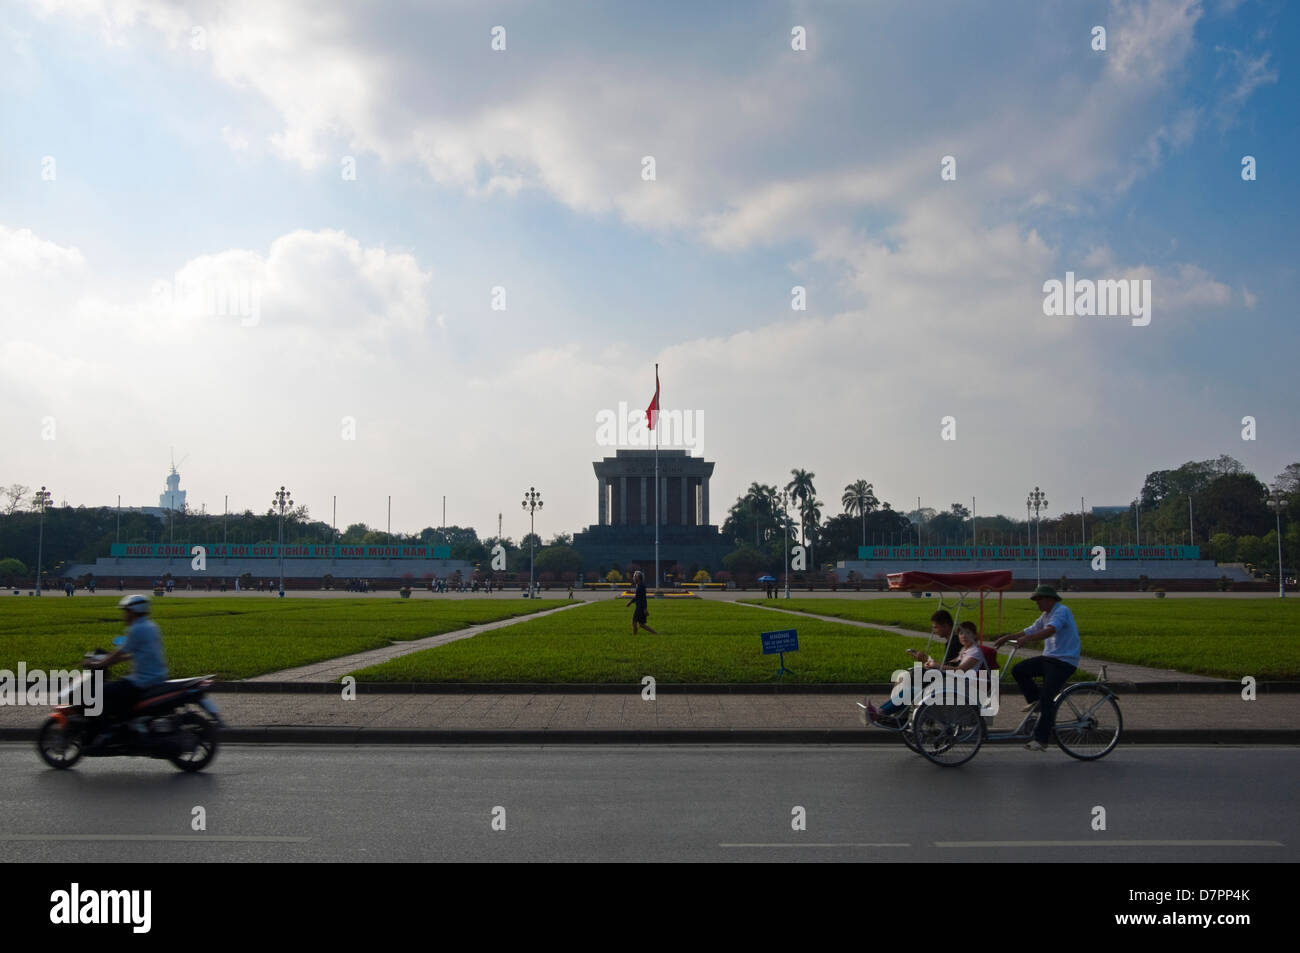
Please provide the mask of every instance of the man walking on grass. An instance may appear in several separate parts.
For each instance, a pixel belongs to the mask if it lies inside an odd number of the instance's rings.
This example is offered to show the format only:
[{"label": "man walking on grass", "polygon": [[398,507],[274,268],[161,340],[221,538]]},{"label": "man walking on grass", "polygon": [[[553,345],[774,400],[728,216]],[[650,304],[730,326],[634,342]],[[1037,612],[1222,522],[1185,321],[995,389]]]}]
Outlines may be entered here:
[{"label": "man walking on grass", "polygon": [[636,604],[632,620],[632,634],[636,635],[639,627],[653,634],[659,634],[647,624],[648,614],[648,605],[643,573],[639,571],[635,571],[633,579],[637,587],[634,596],[626,605]]}]

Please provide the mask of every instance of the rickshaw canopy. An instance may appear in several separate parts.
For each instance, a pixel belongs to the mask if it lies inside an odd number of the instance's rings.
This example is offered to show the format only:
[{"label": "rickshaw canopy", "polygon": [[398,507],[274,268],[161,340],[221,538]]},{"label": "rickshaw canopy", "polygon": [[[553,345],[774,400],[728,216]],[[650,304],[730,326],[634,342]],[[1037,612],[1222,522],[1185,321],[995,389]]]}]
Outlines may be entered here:
[{"label": "rickshaw canopy", "polygon": [[997,570],[939,573],[915,570],[887,575],[890,590],[914,591],[931,590],[950,590],[962,592],[981,591],[992,591],[1003,592],[1012,589],[1013,573],[1008,570]]}]

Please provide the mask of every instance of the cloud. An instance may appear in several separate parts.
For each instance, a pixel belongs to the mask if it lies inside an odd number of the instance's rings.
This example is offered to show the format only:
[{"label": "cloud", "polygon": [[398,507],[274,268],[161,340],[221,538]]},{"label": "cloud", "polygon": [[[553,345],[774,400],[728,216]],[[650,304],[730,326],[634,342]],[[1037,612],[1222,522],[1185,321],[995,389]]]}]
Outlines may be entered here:
[{"label": "cloud", "polygon": [[1230,57],[1230,64],[1226,64],[1220,74],[1230,77],[1228,85],[1221,94],[1214,108],[1215,116],[1221,129],[1227,129],[1233,125],[1249,97],[1260,87],[1278,82],[1279,74],[1278,69],[1269,67],[1270,53],[1266,51],[1256,56],[1252,56],[1242,51],[1223,47],[1216,47],[1216,52],[1227,53]]},{"label": "cloud", "polygon": [[239,152],[246,152],[249,148],[249,141],[246,135],[228,125],[224,125],[221,130],[221,135],[223,140],[232,151]]},{"label": "cloud", "polygon": [[[1231,304],[1228,284],[1195,262],[1143,263],[1141,254],[1117,254],[1095,237],[1105,208],[1195,140],[1207,115],[1169,96],[1194,47],[1197,2],[1114,3],[1107,21],[1111,51],[1082,57],[970,55],[961,16],[978,18],[982,40],[1034,46],[1043,17],[1006,30],[995,12],[917,12],[936,17],[959,42],[931,47],[875,32],[885,15],[873,5],[810,27],[815,47],[806,59],[789,55],[786,8],[759,5],[748,25],[719,32],[694,21],[671,41],[608,25],[598,5],[570,14],[512,8],[509,53],[490,53],[485,23],[457,8],[322,8],[303,2],[150,3],[145,0],[44,2],[46,14],[97,18],[113,43],[181,47],[201,23],[208,48],[190,57],[249,103],[248,117],[219,129],[232,151],[273,152],[293,169],[333,171],[341,154],[360,155],[481,203],[544,197],[587,218],[700,243],[700,253],[730,263],[752,253],[760,268],[811,273],[823,311],[706,314],[672,345],[604,322],[595,333],[557,337],[497,322],[485,353],[461,346],[480,334],[434,264],[368,237],[391,234],[392,222],[362,216],[354,233],[284,224],[256,239],[217,242],[153,279],[173,289],[163,308],[147,286],[119,295],[70,248],[25,237],[20,299],[29,313],[66,315],[58,344],[22,334],[3,352],[15,389],[107,408],[126,420],[185,419],[205,437],[211,455],[289,469],[372,496],[377,471],[409,497],[429,498],[429,485],[450,486],[469,523],[499,509],[518,483],[581,488],[598,408],[648,400],[640,383],[655,358],[664,360],[666,406],[707,410],[709,455],[721,463],[715,501],[769,469],[811,465],[832,483],[857,478],[864,445],[891,448],[866,474],[897,501],[967,482],[1005,483],[1023,462],[1025,427],[1058,428],[1103,470],[1124,439],[1105,435],[1131,402],[1154,407],[1171,381],[1154,370],[1126,380],[1134,329],[1043,317],[1041,283],[1070,269],[1096,277],[1152,277],[1158,324]],[[259,320],[251,325],[213,305],[219,290],[258,289]],[[1269,80],[1268,56],[1239,61],[1238,100]],[[948,457],[937,439],[939,417],[958,408],[966,443]],[[1078,480],[1078,460],[1057,452],[1042,479]],[[340,442],[337,421],[344,413],[359,420],[358,443]],[[958,180],[940,181],[940,157],[957,156]],[[641,180],[642,156],[656,157],[657,180]],[[905,72],[912,61],[945,62],[953,68]],[[123,373],[147,366],[148,393]],[[859,36],[892,37],[867,49]]]},{"label": "cloud", "polygon": [[1146,3],[1112,0],[1113,25],[1108,30],[1108,50],[1106,65],[1111,76],[1130,84],[1139,85],[1162,82],[1172,72],[1182,66],[1193,45],[1195,25],[1204,13],[1198,0],[1150,0]]},{"label": "cloud", "polygon": [[21,276],[28,276],[35,280],[59,280],[83,269],[86,262],[81,252],[76,247],[64,247],[39,237],[29,229],[12,229],[0,224],[0,274],[7,282],[16,280]]}]

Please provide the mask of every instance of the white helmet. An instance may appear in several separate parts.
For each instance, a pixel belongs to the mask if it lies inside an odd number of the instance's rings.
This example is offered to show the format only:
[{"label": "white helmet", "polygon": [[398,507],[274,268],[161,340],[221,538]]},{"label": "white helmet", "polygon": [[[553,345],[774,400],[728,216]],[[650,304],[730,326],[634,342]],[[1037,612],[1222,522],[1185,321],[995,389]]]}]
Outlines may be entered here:
[{"label": "white helmet", "polygon": [[140,594],[133,594],[122,598],[118,603],[118,607],[138,615],[144,615],[149,613],[151,608],[151,601],[148,596]]}]

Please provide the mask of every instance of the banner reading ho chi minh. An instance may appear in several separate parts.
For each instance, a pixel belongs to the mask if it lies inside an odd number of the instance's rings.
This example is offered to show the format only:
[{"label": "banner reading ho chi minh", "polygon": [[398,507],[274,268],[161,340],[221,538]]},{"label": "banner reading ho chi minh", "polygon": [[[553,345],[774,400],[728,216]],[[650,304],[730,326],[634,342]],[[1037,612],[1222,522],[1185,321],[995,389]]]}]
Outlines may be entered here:
[{"label": "banner reading ho chi minh", "polygon": [[202,546],[207,558],[279,558],[282,550],[284,558],[346,559],[351,558],[380,559],[450,559],[450,546],[397,545],[287,544],[281,547],[277,544],[116,544],[111,544],[110,555],[116,557],[190,558],[196,546]]},{"label": "banner reading ho chi minh", "polygon": [[[862,560],[889,561],[930,560],[1024,561],[1037,559],[1036,546],[859,546],[858,558]],[[1107,560],[1195,560],[1201,558],[1198,545],[1120,545],[1104,547]],[[1069,545],[1041,546],[1041,558],[1045,560],[1091,560],[1093,546]]]}]

